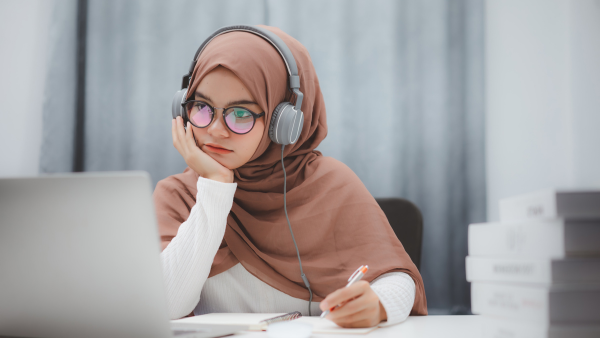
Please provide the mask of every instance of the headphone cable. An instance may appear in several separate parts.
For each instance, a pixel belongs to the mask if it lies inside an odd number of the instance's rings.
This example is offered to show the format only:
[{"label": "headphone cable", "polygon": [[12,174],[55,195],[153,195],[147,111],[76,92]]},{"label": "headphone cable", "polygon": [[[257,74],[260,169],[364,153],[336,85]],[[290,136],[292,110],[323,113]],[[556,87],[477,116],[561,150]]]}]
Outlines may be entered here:
[{"label": "headphone cable", "polygon": [[310,294],[308,310],[309,316],[312,316],[311,311],[311,305],[313,296],[311,288],[308,280],[303,271],[301,260],[298,247],[295,239],[289,219],[287,211],[286,200],[286,184],[287,180],[286,177],[286,173],[284,163],[284,151],[285,145],[282,145],[281,161],[284,177],[284,209],[286,218],[292,238],[297,254],[302,279]]}]

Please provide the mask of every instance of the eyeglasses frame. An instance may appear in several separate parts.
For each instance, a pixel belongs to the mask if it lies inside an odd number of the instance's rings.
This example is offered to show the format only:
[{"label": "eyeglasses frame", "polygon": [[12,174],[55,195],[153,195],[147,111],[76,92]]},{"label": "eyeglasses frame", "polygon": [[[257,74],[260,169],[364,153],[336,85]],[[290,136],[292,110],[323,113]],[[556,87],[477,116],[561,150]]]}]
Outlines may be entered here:
[{"label": "eyeglasses frame", "polygon": [[[236,134],[241,135],[248,134],[254,128],[257,119],[265,115],[264,111],[258,114],[249,109],[245,107],[239,106],[233,106],[225,108],[221,107],[214,107],[206,102],[202,100],[188,100],[180,104],[184,110],[186,115],[186,119],[194,126],[198,128],[205,128],[211,125],[215,118],[217,108],[218,109],[222,109],[222,114],[224,123],[230,131]],[[228,124],[225,118],[225,112],[230,109],[234,109],[235,108],[240,108],[250,112],[254,120],[251,129],[244,133],[238,133],[232,130]],[[195,125],[190,118],[186,105],[192,102],[199,102],[204,104],[211,108],[213,114],[210,122],[206,126],[202,127]]]}]

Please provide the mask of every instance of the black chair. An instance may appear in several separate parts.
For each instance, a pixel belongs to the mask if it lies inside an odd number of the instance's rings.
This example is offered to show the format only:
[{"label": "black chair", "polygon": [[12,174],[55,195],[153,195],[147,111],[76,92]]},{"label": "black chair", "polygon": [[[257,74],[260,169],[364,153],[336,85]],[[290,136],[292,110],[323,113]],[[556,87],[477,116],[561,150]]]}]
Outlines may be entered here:
[{"label": "black chair", "polygon": [[422,214],[416,205],[407,200],[399,198],[378,198],[376,200],[385,214],[392,228],[408,254],[418,269],[420,269],[421,252],[422,244],[423,223]]}]

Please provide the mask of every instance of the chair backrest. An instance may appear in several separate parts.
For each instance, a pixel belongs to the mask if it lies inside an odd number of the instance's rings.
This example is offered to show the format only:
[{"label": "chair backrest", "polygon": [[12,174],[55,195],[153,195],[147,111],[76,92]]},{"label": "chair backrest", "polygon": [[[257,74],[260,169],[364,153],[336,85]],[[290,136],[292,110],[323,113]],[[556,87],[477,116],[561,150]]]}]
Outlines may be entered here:
[{"label": "chair backrest", "polygon": [[423,223],[422,214],[416,205],[407,200],[399,198],[378,198],[376,200],[385,214],[392,228],[408,254],[418,269],[420,269],[421,252],[422,244]]}]

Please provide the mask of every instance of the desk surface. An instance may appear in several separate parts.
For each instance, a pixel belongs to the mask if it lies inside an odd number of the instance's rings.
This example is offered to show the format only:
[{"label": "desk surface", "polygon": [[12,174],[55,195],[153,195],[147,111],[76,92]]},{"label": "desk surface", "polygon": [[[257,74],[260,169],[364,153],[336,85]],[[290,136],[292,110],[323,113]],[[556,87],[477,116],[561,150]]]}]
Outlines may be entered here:
[{"label": "desk surface", "polygon": [[[462,316],[412,316],[402,323],[388,327],[379,328],[365,335],[335,335],[313,334],[310,338],[355,338],[366,337],[371,338],[375,337],[380,338],[411,338],[415,337],[422,338],[478,338],[482,336],[482,324],[481,317],[476,315]],[[242,332],[232,337],[267,337],[266,332]]]}]

